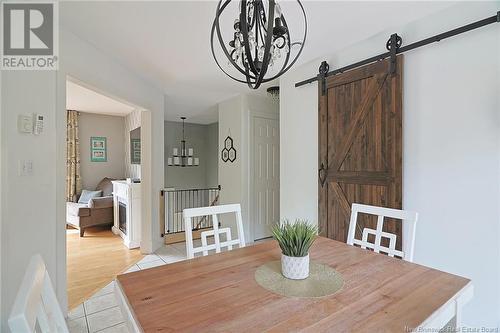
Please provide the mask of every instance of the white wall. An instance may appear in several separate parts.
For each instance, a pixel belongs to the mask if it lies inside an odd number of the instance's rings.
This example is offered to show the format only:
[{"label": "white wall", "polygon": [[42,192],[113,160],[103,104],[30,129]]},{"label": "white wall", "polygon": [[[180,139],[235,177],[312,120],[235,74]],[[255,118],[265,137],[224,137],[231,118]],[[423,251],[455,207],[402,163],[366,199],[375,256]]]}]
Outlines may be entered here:
[{"label": "white wall", "polygon": [[[219,167],[218,176],[221,187],[220,199],[222,204],[229,203],[240,203],[242,208],[242,216],[243,220],[245,237],[247,242],[253,242],[252,230],[250,226],[251,220],[250,203],[250,175],[251,171],[250,154],[251,144],[253,140],[250,132],[251,120],[254,114],[271,113],[278,114],[278,105],[274,103],[270,98],[256,95],[247,94],[238,96],[222,102],[219,105]],[[229,134],[233,139],[233,145],[237,152],[237,158],[233,163],[229,162],[223,162],[220,158],[221,151],[224,147],[224,141]],[[232,227],[234,232],[236,232],[234,219],[222,217],[221,223]]]},{"label": "white wall", "polygon": [[[243,172],[243,148],[246,144],[245,138],[243,134],[243,120],[244,116],[243,99],[242,95],[225,101],[219,104],[219,148],[218,155],[219,161],[218,172],[219,184],[221,185],[220,200],[221,204],[240,203],[242,207],[242,215],[244,220],[246,220],[247,206],[245,195],[245,186],[243,182],[244,173]],[[224,141],[228,135],[232,137],[233,141],[233,146],[237,152],[237,159],[233,162],[222,162],[220,152],[224,146]],[[219,219],[222,225],[231,227],[233,233],[236,232],[234,218],[229,218],[224,216]],[[248,242],[248,227],[244,231]]]},{"label": "white wall", "polygon": [[[35,253],[41,253],[49,270],[56,279],[56,233],[55,212],[56,190],[56,170],[54,166],[56,146],[56,125],[55,118],[56,72],[37,72],[33,71],[19,72],[7,71],[2,74],[2,152],[2,190],[3,203],[1,213],[3,222],[1,243],[2,263],[2,320],[6,321],[16,292],[29,259]],[[36,112],[48,116],[45,120],[44,133],[38,136],[17,134],[17,116],[20,114]],[[33,174],[21,177],[18,172],[18,160],[33,160]],[[26,92],[31,93],[31,98],[26,98]],[[5,325],[0,331],[7,332]],[[60,176],[64,179],[64,173]]]},{"label": "white wall", "polygon": [[[61,27],[60,32],[60,72],[38,71],[4,71],[1,77],[1,115],[2,149],[1,154],[2,184],[1,191],[2,203],[1,218],[2,222],[1,245],[1,288],[2,332],[8,332],[6,321],[14,298],[30,257],[36,253],[41,253],[46,263],[63,309],[67,308],[66,292],[65,245],[65,172],[66,100],[65,91],[67,74],[123,101],[127,101],[150,111],[151,126],[142,126],[150,138],[163,138],[164,98],[163,93],[97,50],[89,44]],[[143,154],[144,164],[148,170],[147,176],[143,176],[144,187],[143,200],[143,220],[152,222],[143,227],[142,234],[146,242],[144,247],[146,251],[161,245],[158,221],[158,194],[163,185],[163,140],[151,140],[151,151]],[[37,112],[45,116],[44,134],[36,137],[17,133],[17,114]],[[18,176],[18,161],[24,159],[33,160],[34,171],[32,175],[22,177]]]},{"label": "white wall", "polygon": [[[475,298],[464,308],[464,322],[469,325],[495,327],[499,325],[500,266],[499,245],[500,158],[499,45],[500,26],[496,24],[422,48],[412,51],[405,55],[404,75],[403,182],[403,207],[420,212],[416,239],[415,262],[471,278],[475,287]],[[317,84],[296,88],[292,85],[296,82],[316,75],[321,60],[328,60],[331,69],[340,67],[384,51],[385,43],[390,34],[396,31],[403,37],[404,46],[412,42],[495,14],[500,4],[491,3],[461,3],[443,12],[408,25],[384,32],[334,55],[327,56],[293,70],[281,79],[281,216],[290,218],[299,217],[317,220]]]},{"label": "white wall", "polygon": [[313,223],[317,223],[318,213],[317,163],[318,157],[318,100],[317,95],[318,91],[317,84],[311,84],[298,89],[294,87],[295,83],[309,77],[314,76],[319,68],[320,59],[292,70],[280,79],[280,218],[294,220],[298,218],[307,219]]},{"label": "white wall", "polygon": [[218,141],[219,139],[219,128],[218,123],[215,123],[207,125],[207,141],[206,162],[207,166],[206,171],[206,183],[207,187],[215,187],[219,185],[218,179],[219,149]]},{"label": "white wall", "polygon": [[[499,312],[500,272],[499,259],[500,215],[498,210],[499,188],[490,184],[498,184],[500,180],[498,169],[500,158],[499,138],[500,132],[500,105],[497,98],[499,84],[498,69],[499,52],[497,47],[500,25],[496,24],[425,49],[418,49],[406,57],[404,99],[404,162],[403,195],[405,208],[419,211],[420,219],[416,236],[415,261],[433,267],[471,278],[475,288],[475,298],[465,309],[464,323],[476,326],[500,326]],[[454,13],[463,18],[456,21],[456,25],[489,16],[499,10],[490,5],[491,10],[483,10],[475,6]],[[407,33],[413,41],[423,31],[410,29]],[[445,28],[436,24],[435,29]],[[433,28],[429,23],[425,28]]]},{"label": "white wall", "polygon": [[[89,113],[79,112],[79,131],[81,176],[83,189],[94,190],[98,183],[105,177],[117,179],[124,179],[125,161],[125,143],[129,141],[124,141],[125,134],[124,121],[124,117],[118,116],[112,116]],[[106,137],[107,145],[107,162],[91,162],[90,138],[95,136]]]}]

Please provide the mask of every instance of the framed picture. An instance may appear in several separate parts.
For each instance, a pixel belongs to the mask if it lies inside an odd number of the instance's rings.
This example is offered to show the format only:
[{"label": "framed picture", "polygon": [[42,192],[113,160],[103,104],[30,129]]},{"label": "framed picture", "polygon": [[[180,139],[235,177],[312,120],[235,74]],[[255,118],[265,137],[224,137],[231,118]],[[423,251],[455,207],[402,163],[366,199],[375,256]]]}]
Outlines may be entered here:
[{"label": "framed picture", "polygon": [[92,151],[91,160],[93,162],[106,162],[107,160],[106,151],[102,150],[94,150]]},{"label": "framed picture", "polygon": [[136,151],[141,149],[140,140],[141,139],[133,139],[132,144],[133,142],[133,150]]},{"label": "framed picture", "polygon": [[91,137],[91,147],[92,149],[105,150],[106,148],[106,137]]},{"label": "framed picture", "polygon": [[134,164],[140,164],[141,162],[141,140],[136,138],[131,138],[131,163]]},{"label": "framed picture", "polygon": [[90,148],[91,156],[91,162],[107,162],[107,144],[106,137],[91,137],[90,141],[91,150]]}]

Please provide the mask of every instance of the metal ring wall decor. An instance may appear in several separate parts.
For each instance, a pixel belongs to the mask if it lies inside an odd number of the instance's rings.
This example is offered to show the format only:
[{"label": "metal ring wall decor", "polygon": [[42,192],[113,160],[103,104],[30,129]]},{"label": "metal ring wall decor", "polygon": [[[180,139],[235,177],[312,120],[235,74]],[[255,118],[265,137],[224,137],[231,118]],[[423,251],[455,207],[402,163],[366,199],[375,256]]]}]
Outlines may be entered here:
[{"label": "metal ring wall decor", "polygon": [[236,160],[236,156],[237,154],[233,144],[233,139],[229,136],[227,136],[224,142],[224,147],[222,150],[221,155],[222,161],[226,162],[230,161],[232,163]]},{"label": "metal ring wall decor", "polygon": [[[220,0],[217,7],[216,14],[211,31],[211,48],[214,59],[221,71],[234,80],[243,83],[247,83],[250,88],[257,89],[263,83],[271,81],[282,75],[291,68],[298,58],[303,50],[307,34],[307,20],[304,9],[300,1],[296,0],[302,14],[304,22],[304,33],[301,41],[291,42],[290,29],[278,3],[274,0],[239,0],[239,14],[234,22],[234,33],[232,39],[228,42],[229,50],[226,46],[221,33],[220,22],[221,15],[228,6],[232,0]],[[214,47],[214,35],[216,35],[221,48],[230,63],[245,79],[241,79],[229,74],[227,70],[223,69],[216,55]],[[266,76],[270,67],[274,66],[282,56],[282,50],[284,55],[281,67],[276,74]],[[291,57],[292,47],[300,44],[300,48],[295,56]]]}]

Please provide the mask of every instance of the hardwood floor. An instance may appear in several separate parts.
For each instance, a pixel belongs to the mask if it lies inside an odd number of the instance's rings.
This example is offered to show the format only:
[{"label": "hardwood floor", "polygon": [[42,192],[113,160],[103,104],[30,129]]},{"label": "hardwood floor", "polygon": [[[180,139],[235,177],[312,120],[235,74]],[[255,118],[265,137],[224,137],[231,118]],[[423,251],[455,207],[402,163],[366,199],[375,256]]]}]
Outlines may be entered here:
[{"label": "hardwood floor", "polygon": [[144,256],[140,254],[139,249],[130,250],[123,245],[122,239],[118,236],[112,233],[109,227],[86,228],[84,237],[79,237],[78,231],[69,229],[67,232],[67,275],[68,305],[69,309],[73,309],[96,292],[108,284],[119,274],[138,262]]}]

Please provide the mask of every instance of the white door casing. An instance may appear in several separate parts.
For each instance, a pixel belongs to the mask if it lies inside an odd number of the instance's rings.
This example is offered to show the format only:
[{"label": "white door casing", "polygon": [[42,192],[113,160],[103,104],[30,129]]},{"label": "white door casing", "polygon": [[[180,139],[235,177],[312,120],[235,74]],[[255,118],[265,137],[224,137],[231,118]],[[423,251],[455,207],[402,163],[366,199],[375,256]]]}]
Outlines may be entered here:
[{"label": "white door casing", "polygon": [[279,221],[279,121],[276,119],[272,119],[265,117],[253,116],[253,135],[252,150],[253,156],[251,176],[252,176],[252,213],[253,239],[256,240],[272,236],[270,227]]}]

